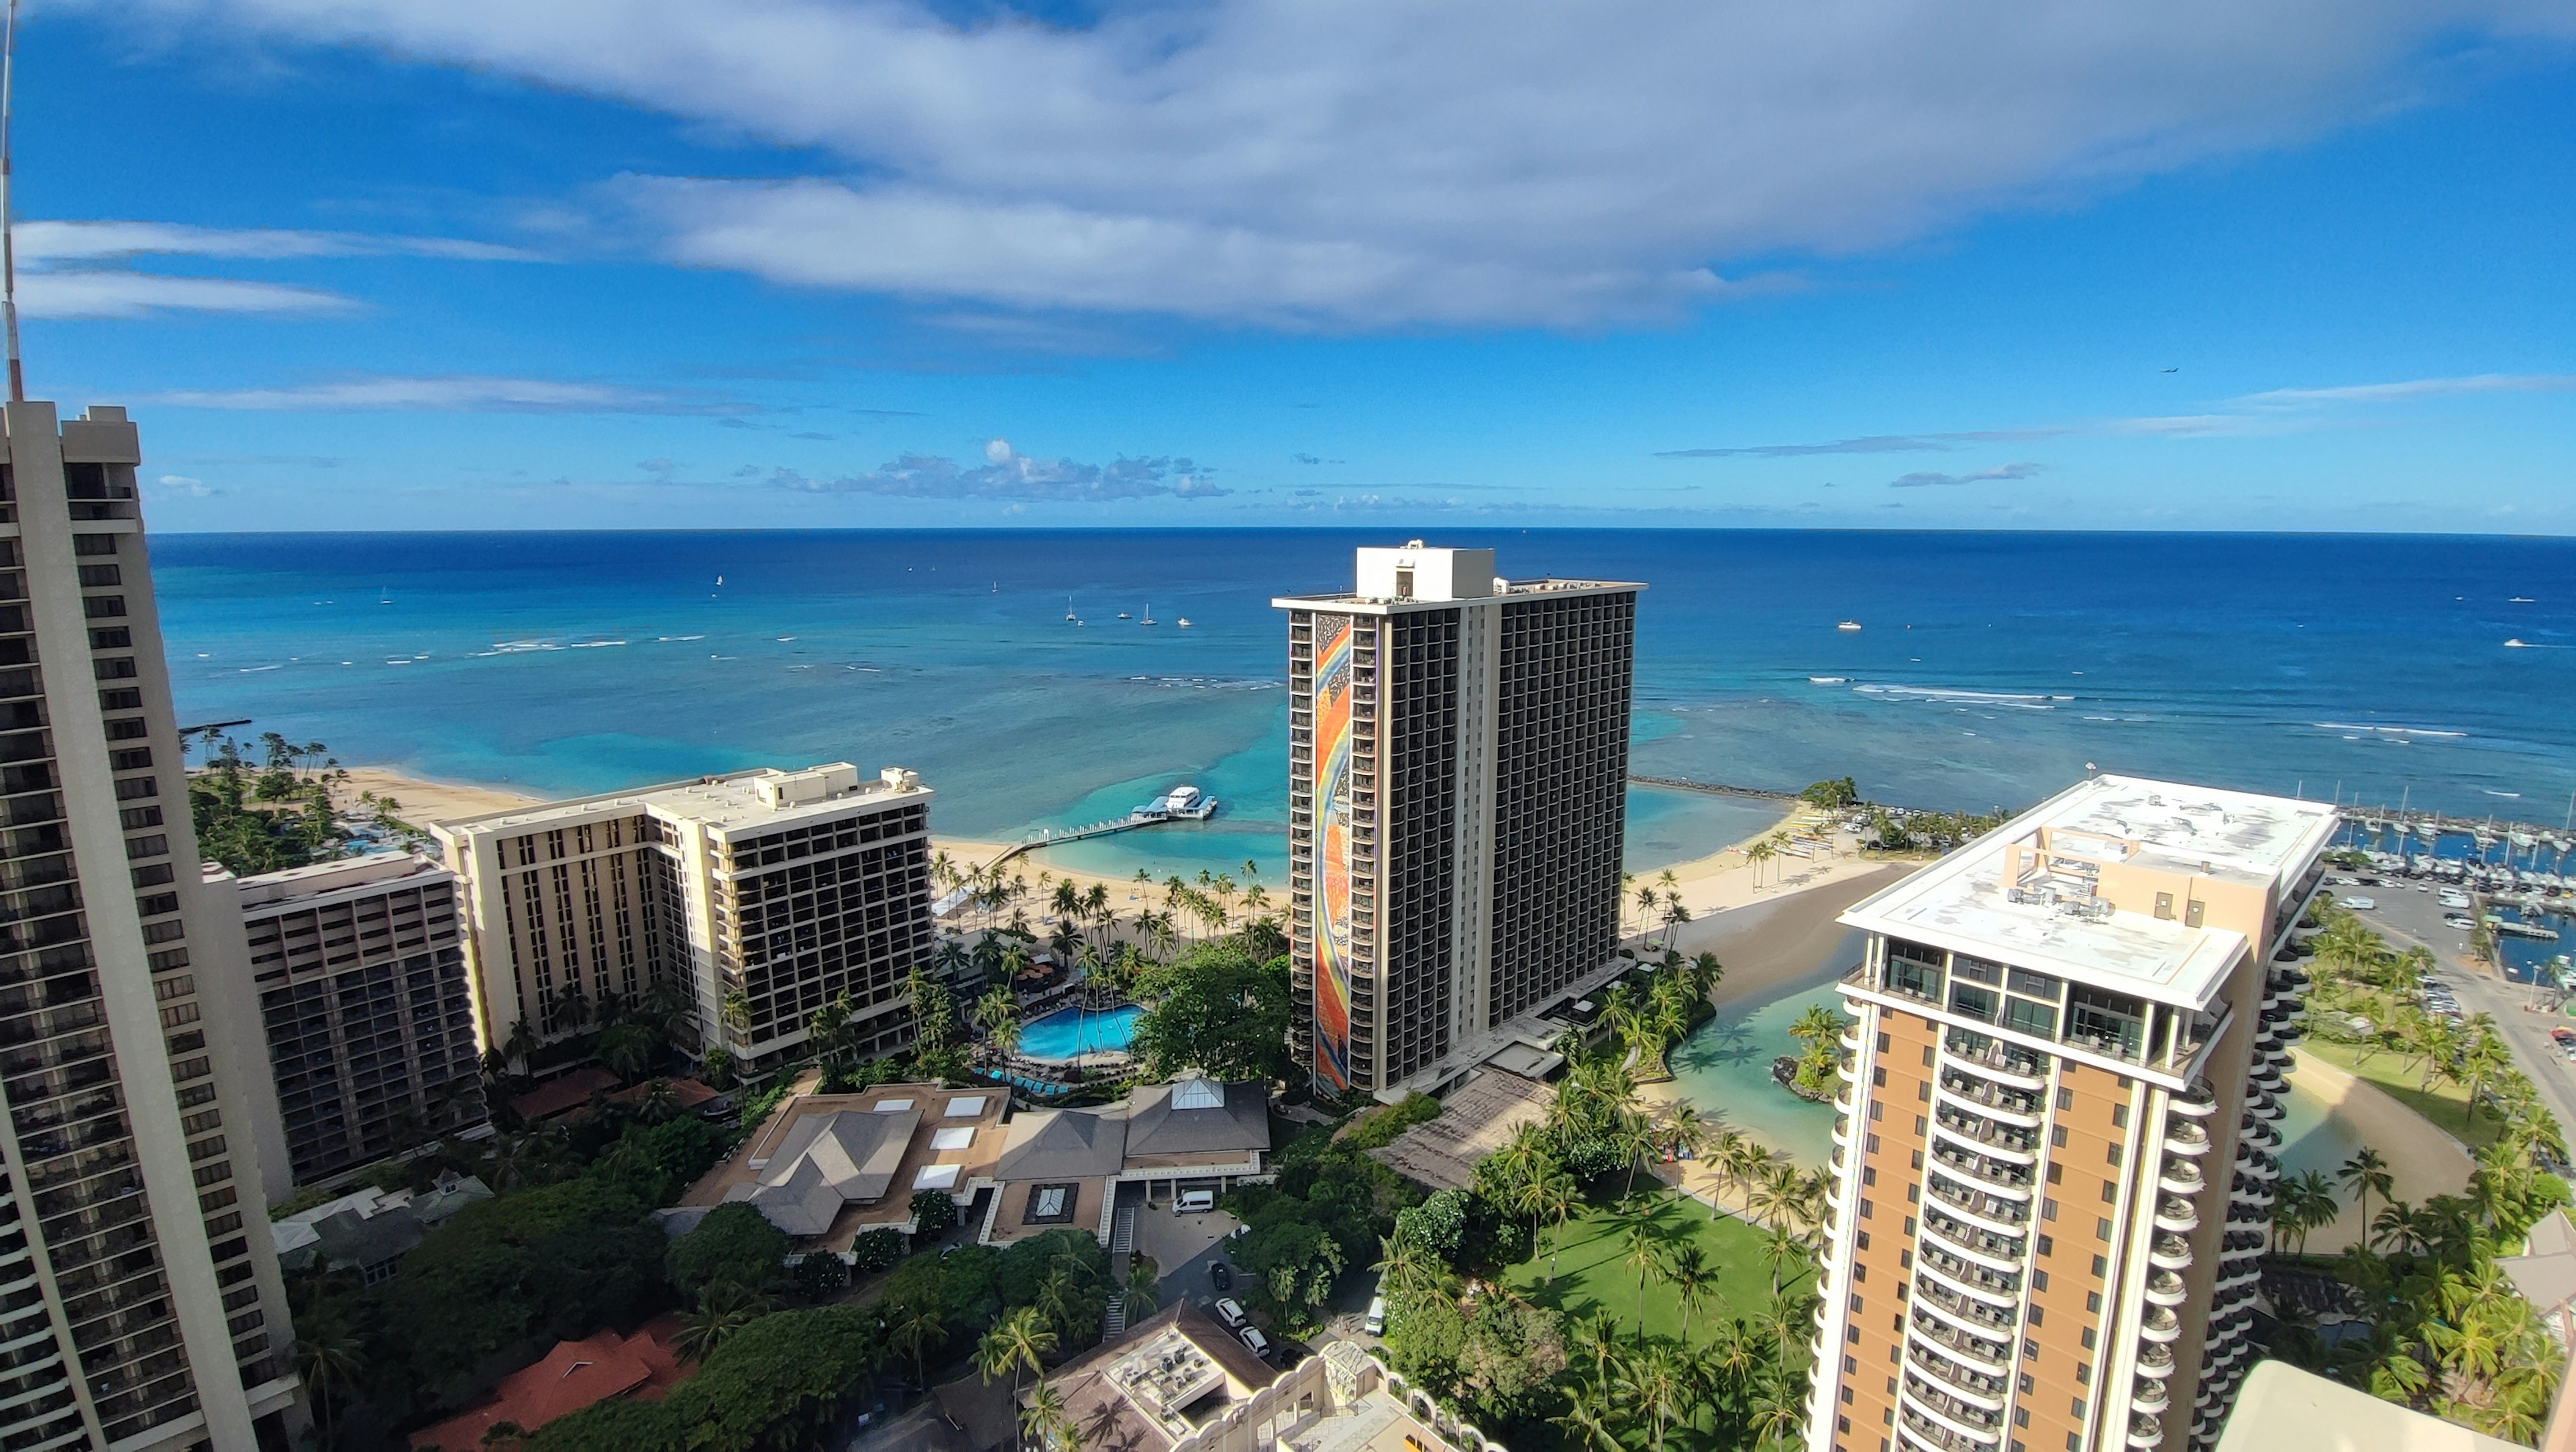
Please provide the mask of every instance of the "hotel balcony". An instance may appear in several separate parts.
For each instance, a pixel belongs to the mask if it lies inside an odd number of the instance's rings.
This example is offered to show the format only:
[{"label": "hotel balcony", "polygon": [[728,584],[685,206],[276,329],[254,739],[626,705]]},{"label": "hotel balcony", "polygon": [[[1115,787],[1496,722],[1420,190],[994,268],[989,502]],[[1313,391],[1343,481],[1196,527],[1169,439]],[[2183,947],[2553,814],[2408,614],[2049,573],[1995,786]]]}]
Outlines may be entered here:
[{"label": "hotel balcony", "polygon": [[2153,1221],[2158,1230],[2184,1235],[2197,1228],[2201,1220],[2198,1209],[2189,1201],[2176,1197],[2168,1196],[2159,1201]]},{"label": "hotel balcony", "polygon": [[1946,1169],[1972,1178],[1988,1188],[2007,1194],[2029,1195],[2035,1179],[2034,1171],[2027,1165],[2016,1165],[1959,1148],[1935,1139],[1931,1159]]},{"label": "hotel balcony", "polygon": [[2134,1383],[2131,1404],[2134,1411],[2161,1414],[2170,1404],[2170,1392],[2164,1380],[2150,1378],[2139,1378]]},{"label": "hotel balcony", "polygon": [[2159,1186],[2169,1194],[2188,1196],[2197,1194],[2206,1184],[2206,1179],[2199,1165],[2185,1158],[2167,1158],[2159,1174]]},{"label": "hotel balcony", "polygon": [[1998,1041],[1988,1043],[1982,1048],[1971,1047],[1962,1035],[1953,1032],[1943,1045],[1948,1066],[1966,1067],[1977,1074],[1994,1079],[2006,1086],[2036,1093],[2046,1089],[2047,1064],[2039,1055]]},{"label": "hotel balcony", "polygon": [[1972,1142],[1993,1154],[2023,1162],[2035,1160],[2039,1137],[2035,1132],[2007,1125],[1945,1105],[1935,1107],[1934,1120],[1946,1133]]},{"label": "hotel balcony", "polygon": [[2167,1153],[2177,1155],[2198,1156],[2207,1154],[2210,1143],[2207,1129],[2195,1121],[2175,1119],[2168,1122],[2165,1146]]},{"label": "hotel balcony", "polygon": [[2169,1345],[2149,1344],[2141,1349],[2136,1366],[2138,1376],[2161,1380],[2171,1377],[2174,1366],[2174,1357]]},{"label": "hotel balcony", "polygon": [[1964,1102],[1974,1110],[2017,1125],[2036,1126],[2044,1115],[2044,1102],[2041,1095],[2023,1090],[2011,1089],[1967,1073],[1945,1068],[1938,1078],[1938,1092]]},{"label": "hotel balcony", "polygon": [[2007,1343],[1960,1329],[1918,1308],[1909,1321],[1914,1334],[1929,1340],[1946,1352],[1975,1368],[2001,1377],[2012,1369],[2012,1351]]},{"label": "hotel balcony", "polygon": [[2027,1225],[2031,1211],[2028,1201],[1989,1194],[1955,1182],[1937,1172],[1929,1178],[1931,1194],[1936,1202],[1981,1227],[2003,1233],[2020,1234]]},{"label": "hotel balcony", "polygon": [[2010,1383],[2004,1376],[1979,1372],[1951,1360],[1940,1352],[1920,1345],[1908,1345],[1907,1364],[1909,1369],[1927,1378],[1936,1386],[1966,1405],[1999,1413],[2009,1393]]},{"label": "hotel balcony", "polygon": [[[1937,1315],[1956,1321],[1968,1332],[1992,1332],[2007,1339],[2017,1334],[2017,1320],[2014,1314],[1997,1310],[1981,1301],[1966,1296],[1934,1281],[1918,1278],[1915,1286],[1917,1311],[1929,1310]],[[2011,1303],[2018,1310],[2018,1300]]]},{"label": "hotel balcony", "polygon": [[2179,1339],[2181,1322],[2173,1309],[2161,1306],[2149,1306],[2140,1321],[2140,1334],[2146,1341],[2168,1345]]},{"label": "hotel balcony", "polygon": [[2024,1256],[2025,1243],[2021,1237],[2004,1235],[1978,1229],[1926,1205],[1921,1222],[1921,1232],[1935,1236],[1953,1251],[2000,1271],[2017,1270]]},{"label": "hotel balcony", "polygon": [[1966,1437],[1986,1439],[1988,1446],[2000,1435],[2003,1420],[2000,1411],[1984,1408],[1950,1392],[1909,1368],[1903,1380],[1903,1394],[1907,1403],[1933,1423]]},{"label": "hotel balcony", "polygon": [[2129,1422],[2128,1445],[2134,1448],[2149,1449],[2160,1446],[2163,1438],[2163,1425],[2160,1417],[2146,1413],[2132,1414]]},{"label": "hotel balcony", "polygon": [[1936,1422],[1907,1405],[1901,1412],[1899,1426],[1911,1443],[1932,1452],[1992,1452],[2000,1433],[1969,1435]]},{"label": "hotel balcony", "polygon": [[2194,1256],[2188,1241],[2179,1235],[2159,1235],[2150,1242],[2148,1256],[2151,1265],[2167,1270],[2179,1271],[2188,1268],[2193,1262]]},{"label": "hotel balcony", "polygon": [[2181,1305],[2188,1296],[2188,1288],[2181,1275],[2171,1270],[2157,1270],[2149,1277],[2144,1292],[2145,1300],[2154,1305],[2172,1307]]},{"label": "hotel balcony", "polygon": [[2173,1096],[2169,1105],[2172,1112],[2194,1119],[2205,1119],[2215,1113],[2216,1105],[2213,1092],[2206,1083],[2195,1082],[2191,1089],[2183,1094]]},{"label": "hotel balcony", "polygon": [[2017,1313],[2020,1307],[2021,1288],[2019,1275],[2000,1273],[1977,1265],[1937,1245],[1926,1244],[1918,1258],[1918,1269],[1926,1271],[1958,1293],[1986,1299]]}]

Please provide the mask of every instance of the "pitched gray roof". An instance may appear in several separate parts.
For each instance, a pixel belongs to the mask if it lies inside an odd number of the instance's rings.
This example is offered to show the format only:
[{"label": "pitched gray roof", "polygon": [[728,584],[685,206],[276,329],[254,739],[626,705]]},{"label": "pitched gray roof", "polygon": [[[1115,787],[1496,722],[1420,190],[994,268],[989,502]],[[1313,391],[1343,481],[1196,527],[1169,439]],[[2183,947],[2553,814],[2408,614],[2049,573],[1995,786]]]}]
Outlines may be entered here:
[{"label": "pitched gray roof", "polygon": [[[1204,1081],[1185,1080],[1180,1083],[1140,1087],[1131,1096],[1125,1147],[1127,1155],[1165,1155],[1245,1152],[1270,1148],[1266,1087],[1253,1081],[1218,1085]],[[1203,1108],[1173,1108],[1175,1092],[1186,1084],[1221,1090],[1221,1104]],[[1213,1097],[1202,1092],[1191,1097]]]},{"label": "pitched gray roof", "polygon": [[1083,1110],[1061,1110],[1021,1121],[1038,1120],[1015,1145],[1007,1146],[996,1165],[995,1178],[1005,1181],[1099,1178],[1120,1172],[1125,1152],[1127,1124],[1123,1118]]},{"label": "pitched gray roof", "polygon": [[749,1201],[779,1230],[794,1237],[824,1234],[847,1202],[873,1203],[886,1194],[921,1117],[918,1109],[893,1112],[842,1111],[805,1115],[793,1123],[755,1185],[736,1185],[726,1193],[726,1201]]}]

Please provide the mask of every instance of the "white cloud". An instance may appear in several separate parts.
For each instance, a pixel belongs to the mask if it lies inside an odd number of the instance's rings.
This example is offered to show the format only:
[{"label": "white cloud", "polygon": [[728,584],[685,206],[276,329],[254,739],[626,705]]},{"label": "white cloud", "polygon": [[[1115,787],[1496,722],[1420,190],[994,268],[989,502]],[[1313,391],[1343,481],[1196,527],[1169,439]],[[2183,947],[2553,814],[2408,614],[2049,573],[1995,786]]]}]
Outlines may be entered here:
[{"label": "white cloud", "polygon": [[1670,314],[1725,294],[1716,269],[1747,256],[1871,249],[1999,207],[2052,202],[2201,160],[2297,140],[2414,98],[2430,50],[2576,34],[2576,15],[2552,0],[2211,0],[2039,9],[1878,0],[1810,7],[1735,0],[1203,0],[1112,6],[1092,25],[1042,24],[1005,11],[955,23],[926,0],[546,0],[122,0],[113,8],[325,45],[361,44],[613,98],[844,159],[848,173],[779,183],[635,178],[618,188],[672,258],[795,284],[977,301],[1329,326],[1582,324]]},{"label": "white cloud", "polygon": [[1904,488],[1965,485],[1970,483],[2027,479],[2043,471],[2044,466],[2035,462],[2018,462],[1961,474],[1952,474],[1924,471],[1909,473],[1892,480],[1889,487]]},{"label": "white cloud", "polygon": [[80,270],[59,272],[28,272],[17,280],[20,311],[30,318],[132,318],[165,311],[271,314],[323,314],[353,311],[360,305],[350,299],[327,291],[288,285],[231,279],[173,277],[114,270]]},{"label": "white cloud", "polygon": [[156,483],[174,492],[195,498],[207,498],[218,492],[198,478],[175,474],[160,475]]},{"label": "white cloud", "polygon": [[537,254],[493,244],[463,240],[278,229],[219,229],[163,222],[38,220],[19,222],[15,230],[16,255],[21,266],[63,261],[93,261],[165,255],[264,260],[340,256],[405,255],[479,261],[531,261]]},{"label": "white cloud", "polygon": [[438,412],[588,414],[737,414],[753,410],[741,402],[666,390],[637,389],[614,384],[465,375],[422,376],[369,376],[296,386],[218,390],[178,390],[161,393],[149,400],[165,406],[254,411],[313,412]]},{"label": "white cloud", "polygon": [[2481,374],[2465,376],[2428,378],[2384,383],[2317,388],[2287,388],[2255,393],[2237,400],[2238,404],[2255,407],[2304,406],[2324,404],[2399,402],[2428,397],[2503,392],[2547,392],[2576,390],[2576,374],[2540,375]]},{"label": "white cloud", "polygon": [[983,445],[984,464],[968,468],[942,456],[904,455],[868,473],[831,479],[812,478],[782,467],[774,471],[771,481],[780,487],[810,492],[867,494],[893,497],[1038,502],[1101,502],[1159,497],[1191,499],[1222,497],[1232,492],[1213,483],[1212,470],[1176,457],[1121,457],[1104,466],[1018,454],[1004,439],[994,438]]}]

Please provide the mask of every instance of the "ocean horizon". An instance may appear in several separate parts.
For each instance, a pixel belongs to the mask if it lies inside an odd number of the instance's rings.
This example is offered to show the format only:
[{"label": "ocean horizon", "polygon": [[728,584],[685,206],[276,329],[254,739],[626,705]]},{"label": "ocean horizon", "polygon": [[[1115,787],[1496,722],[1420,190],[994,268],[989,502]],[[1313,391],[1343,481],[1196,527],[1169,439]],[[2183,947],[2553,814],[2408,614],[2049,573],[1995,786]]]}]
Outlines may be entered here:
[{"label": "ocean horizon", "polygon": [[[565,796],[752,766],[838,759],[921,771],[942,833],[999,839],[1111,817],[1185,780],[1224,800],[1219,817],[1054,850],[1097,872],[1285,863],[1284,622],[1271,597],[1348,588],[1353,546],[1402,541],[1404,530],[1006,530],[159,534],[150,543],[182,722],[251,718],[238,732],[325,741],[342,762]],[[1877,801],[1976,810],[2026,805],[2093,769],[2558,824],[2576,802],[2576,540],[2451,536],[1451,528],[1436,543],[1496,549],[1501,572],[1641,580],[1634,772],[1779,791],[1849,774]],[[1642,789],[1631,794],[1631,866],[1693,857],[1760,828],[1772,809],[1743,799]]]}]

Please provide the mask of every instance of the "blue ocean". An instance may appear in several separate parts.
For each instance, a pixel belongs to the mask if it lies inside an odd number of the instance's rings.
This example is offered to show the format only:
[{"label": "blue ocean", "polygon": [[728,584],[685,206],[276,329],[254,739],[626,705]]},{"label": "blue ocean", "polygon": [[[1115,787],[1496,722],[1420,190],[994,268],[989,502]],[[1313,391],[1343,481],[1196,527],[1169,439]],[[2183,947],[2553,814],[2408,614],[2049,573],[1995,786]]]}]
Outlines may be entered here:
[{"label": "blue ocean", "polygon": [[[1106,818],[1186,781],[1224,800],[1216,819],[1054,849],[1095,870],[1193,871],[1254,861],[1279,881],[1285,799],[1284,625],[1272,596],[1348,588],[1354,545],[1401,542],[1401,531],[1133,531],[164,535],[154,538],[155,572],[183,723],[234,719],[415,774],[571,795],[748,766],[838,759],[915,768],[939,791],[933,821],[948,834],[1001,839]],[[2442,536],[1457,530],[1434,542],[1496,549],[1501,571],[1641,580],[1634,765],[1638,773],[1781,789],[1848,774],[1879,801],[1980,809],[2029,803],[2093,768],[2557,824],[2576,806],[2576,541]],[[1760,827],[1770,813],[1743,800],[1640,789],[1630,805],[1632,866],[1696,855]]]}]

